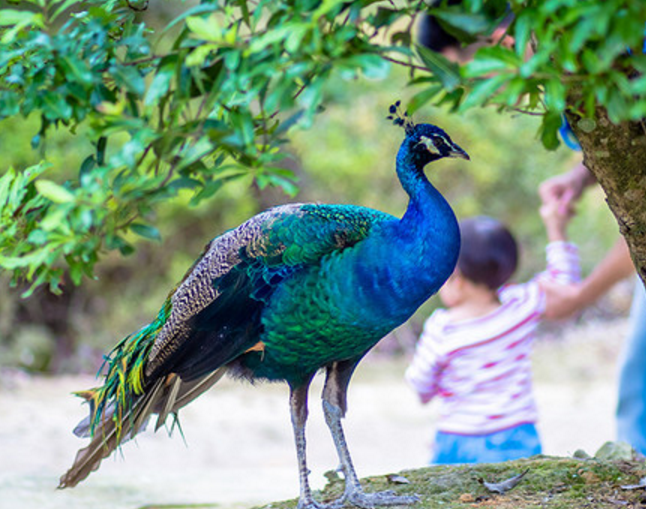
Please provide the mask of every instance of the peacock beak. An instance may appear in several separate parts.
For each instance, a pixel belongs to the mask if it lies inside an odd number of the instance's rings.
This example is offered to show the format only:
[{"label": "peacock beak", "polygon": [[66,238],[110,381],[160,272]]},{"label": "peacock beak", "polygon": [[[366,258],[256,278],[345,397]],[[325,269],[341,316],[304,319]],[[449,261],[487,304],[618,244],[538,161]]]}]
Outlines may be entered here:
[{"label": "peacock beak", "polygon": [[470,160],[470,156],[463,149],[457,145],[453,144],[452,146],[452,150],[449,151],[448,156],[448,157],[461,158],[466,160]]}]

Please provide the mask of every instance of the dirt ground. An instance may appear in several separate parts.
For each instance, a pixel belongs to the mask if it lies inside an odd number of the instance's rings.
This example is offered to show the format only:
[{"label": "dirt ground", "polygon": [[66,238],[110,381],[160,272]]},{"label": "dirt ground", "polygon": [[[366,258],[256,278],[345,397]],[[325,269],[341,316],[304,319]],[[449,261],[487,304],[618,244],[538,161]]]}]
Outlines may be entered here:
[{"label": "dirt ground", "polygon": [[[77,449],[85,444],[70,432],[86,411],[70,392],[95,385],[94,378],[86,376],[52,378],[34,377],[10,371],[0,375],[0,509],[134,509],[149,505],[212,504],[228,508],[240,508],[298,496],[298,486],[286,386],[267,384],[254,387],[226,380],[181,412],[185,443],[180,434],[148,431],[124,446],[121,453],[104,461],[101,469],[75,489],[56,490],[58,478],[71,464]],[[546,454],[566,456],[581,448],[593,454],[605,441],[615,439],[614,412],[616,401],[616,364],[627,324],[624,319],[575,326],[560,336],[544,335],[537,343],[534,359],[536,392],[541,416],[540,429]],[[361,364],[349,390],[349,413],[344,423],[359,476],[383,474],[425,465],[436,412],[433,405],[422,407],[402,380],[406,360],[386,360],[372,355]],[[318,489],[325,483],[323,473],[337,466],[334,449],[323,420],[318,399],[322,380],[318,376],[313,387],[308,431],[311,483]]]}]

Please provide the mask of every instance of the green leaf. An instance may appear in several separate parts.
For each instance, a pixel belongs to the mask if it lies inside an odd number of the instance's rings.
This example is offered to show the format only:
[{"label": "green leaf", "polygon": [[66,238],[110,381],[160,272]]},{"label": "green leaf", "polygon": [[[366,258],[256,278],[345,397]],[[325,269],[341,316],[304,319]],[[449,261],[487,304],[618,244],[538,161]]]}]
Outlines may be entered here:
[{"label": "green leaf", "polygon": [[[74,5],[82,3],[82,0],[63,0],[60,4],[56,9],[52,15],[51,13],[49,17],[51,21],[56,20],[59,16],[69,9]],[[52,2],[53,5],[57,2]],[[51,5],[50,8],[51,10]]]},{"label": "green leaf", "polygon": [[472,35],[477,35],[487,31],[491,24],[489,20],[485,15],[478,13],[468,13],[463,11],[444,9],[433,9],[429,11],[447,25],[460,31]]},{"label": "green leaf", "polygon": [[464,70],[465,77],[476,77],[495,72],[516,70],[524,62],[512,51],[502,47],[496,46],[494,47],[488,47],[480,49],[475,55],[473,60],[467,64]]},{"label": "green leaf", "polygon": [[547,112],[543,116],[541,125],[539,129],[540,138],[544,146],[549,150],[554,150],[559,147],[560,142],[558,136],[558,131],[562,124],[562,117],[559,113]]},{"label": "green leaf", "polygon": [[407,111],[412,115],[423,106],[443,92],[443,87],[438,83],[430,86],[414,95],[408,103],[407,107]]},{"label": "green leaf", "polygon": [[159,67],[146,93],[144,104],[147,106],[156,105],[161,98],[169,91],[172,79],[176,72],[177,60],[173,55],[172,57],[167,57],[161,61]]},{"label": "green leaf", "polygon": [[525,55],[530,38],[533,25],[536,18],[536,12],[532,9],[524,9],[517,17],[514,24],[514,41],[516,54],[522,57]]},{"label": "green leaf", "polygon": [[608,116],[613,123],[618,123],[625,119],[629,116],[629,111],[630,105],[624,96],[615,88],[609,89],[609,95],[607,105]]},{"label": "green leaf", "polygon": [[188,17],[186,20],[186,24],[189,30],[198,38],[205,41],[214,42],[220,42],[222,39],[222,28],[215,15],[212,15],[207,18],[195,16]]},{"label": "green leaf", "polygon": [[345,4],[345,0],[323,0],[320,4],[318,8],[312,13],[312,19],[317,20],[326,15],[333,12],[341,7]]},{"label": "green leaf", "polygon": [[505,90],[501,91],[501,96],[505,98],[505,104],[510,107],[513,107],[518,104],[521,96],[527,92],[527,87],[526,89],[527,81],[519,77],[515,77],[506,85]]},{"label": "green leaf", "polygon": [[457,64],[451,62],[440,54],[420,45],[415,45],[419,56],[428,69],[438,78],[446,90],[450,92],[461,84],[461,78],[459,72],[459,68]]},{"label": "green leaf", "polygon": [[94,155],[90,155],[83,161],[79,170],[79,179],[81,186],[89,184],[92,171],[96,165],[96,161]]},{"label": "green leaf", "polygon": [[145,92],[145,82],[143,77],[137,69],[131,66],[119,65],[111,68],[111,72],[117,83],[128,91],[133,93],[139,96],[143,96]]},{"label": "green leaf", "polygon": [[238,0],[238,3],[240,7],[241,11],[242,19],[247,27],[252,30],[252,26],[251,24],[249,8],[247,2],[247,0]]},{"label": "green leaf", "polygon": [[34,25],[43,28],[43,19],[41,14],[24,10],[4,9],[0,9],[0,26],[7,26],[22,25],[20,26]]},{"label": "green leaf", "polygon": [[564,84],[559,80],[554,78],[547,81],[545,87],[545,102],[548,109],[561,113],[565,108],[565,98],[566,90]]},{"label": "green leaf", "polygon": [[276,134],[283,134],[287,132],[292,126],[296,125],[303,116],[304,112],[303,109],[298,109],[295,113],[286,119],[281,121],[277,129],[276,130]]},{"label": "green leaf", "polygon": [[7,205],[7,202],[10,198],[10,190],[17,176],[16,172],[13,168],[9,168],[6,172],[0,179],[0,214],[4,213],[2,209]]},{"label": "green leaf", "polygon": [[215,3],[204,3],[193,7],[184,12],[167,25],[164,29],[164,31],[167,31],[177,24],[185,20],[190,17],[209,12],[213,12],[218,10],[219,6]]},{"label": "green leaf", "polygon": [[43,230],[52,232],[55,231],[64,231],[67,235],[70,231],[70,227],[68,222],[69,214],[69,206],[62,206],[48,209],[46,216],[40,221],[40,226]]},{"label": "green leaf", "polygon": [[361,67],[362,72],[365,77],[369,79],[377,79],[375,80],[385,79],[388,75],[390,71],[390,63],[377,54],[366,54],[358,56],[358,62]]},{"label": "green leaf", "polygon": [[68,72],[84,85],[92,85],[94,82],[94,75],[93,73],[85,62],[72,56],[68,56],[60,59],[60,64],[64,66],[65,71]]},{"label": "green leaf", "polygon": [[293,27],[289,35],[285,41],[285,50],[290,53],[298,53],[301,48],[301,44],[304,38],[308,32],[308,28],[306,25],[298,24]]},{"label": "green leaf", "polygon": [[47,91],[43,97],[43,111],[46,118],[53,121],[61,119],[68,120],[70,119],[73,111],[72,106],[66,102],[65,98],[61,94]]},{"label": "green leaf", "polygon": [[142,237],[146,238],[150,240],[161,241],[161,237],[160,233],[158,229],[152,226],[141,223],[132,223],[130,226],[130,230]]},{"label": "green leaf", "polygon": [[84,275],[83,265],[77,262],[71,257],[65,257],[68,264],[70,277],[75,285],[80,285],[82,281],[83,273]]},{"label": "green leaf", "polygon": [[75,200],[74,194],[64,187],[52,181],[43,179],[38,179],[35,183],[36,188],[41,195],[53,202],[61,204],[71,202]]},{"label": "green leaf", "polygon": [[35,28],[40,29],[44,28],[43,14],[26,11],[19,11],[11,9],[0,9],[0,26],[4,26],[11,27],[3,33],[2,37],[0,40],[1,43],[6,44],[12,43],[18,34],[25,28]]},{"label": "green leaf", "polygon": [[377,11],[372,20],[372,25],[376,29],[392,25],[401,15],[399,10],[390,8],[382,7],[378,7]]},{"label": "green leaf", "polygon": [[473,86],[460,106],[460,111],[464,111],[476,106],[484,105],[499,88],[513,77],[509,75],[499,75],[491,78],[484,79],[478,82]]}]

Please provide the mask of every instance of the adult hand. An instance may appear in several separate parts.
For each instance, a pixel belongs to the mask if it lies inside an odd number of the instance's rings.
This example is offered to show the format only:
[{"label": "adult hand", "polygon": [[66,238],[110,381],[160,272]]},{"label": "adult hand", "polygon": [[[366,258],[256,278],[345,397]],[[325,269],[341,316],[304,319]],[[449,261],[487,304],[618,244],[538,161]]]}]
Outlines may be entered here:
[{"label": "adult hand", "polygon": [[539,280],[539,285],[545,296],[545,309],[544,314],[545,318],[552,320],[558,320],[568,318],[574,315],[585,307],[583,300],[583,288],[581,283],[567,284],[560,283],[551,279],[543,278]]},{"label": "adult hand", "polygon": [[545,317],[549,319],[559,319],[568,317],[590,305],[603,295],[616,283],[634,273],[634,268],[627,245],[624,239],[620,237],[604,258],[594,269],[591,274],[580,283],[566,285],[545,279],[539,279],[539,285],[545,294]]},{"label": "adult hand", "polygon": [[565,215],[572,207],[573,203],[579,199],[585,187],[594,182],[594,178],[590,173],[588,169],[581,163],[568,172],[552,177],[544,181],[539,187],[539,195],[543,203],[558,203],[560,212]]}]

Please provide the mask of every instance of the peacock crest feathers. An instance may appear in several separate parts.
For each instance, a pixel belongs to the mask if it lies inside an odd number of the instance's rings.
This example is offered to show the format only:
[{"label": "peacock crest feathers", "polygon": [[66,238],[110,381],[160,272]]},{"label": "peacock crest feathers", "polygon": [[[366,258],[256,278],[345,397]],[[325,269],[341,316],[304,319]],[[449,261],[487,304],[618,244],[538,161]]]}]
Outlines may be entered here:
[{"label": "peacock crest feathers", "polygon": [[409,115],[407,111],[402,112],[400,108],[402,102],[398,100],[393,104],[389,108],[389,115],[387,118],[388,120],[392,120],[394,125],[400,126],[404,128],[406,134],[411,134],[415,128],[415,124],[412,119]]}]

